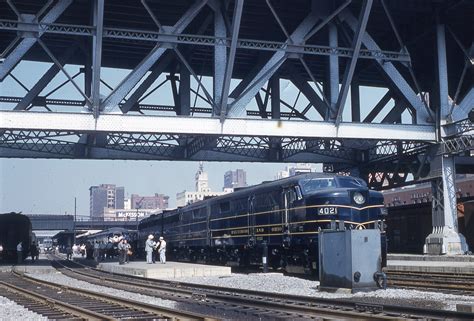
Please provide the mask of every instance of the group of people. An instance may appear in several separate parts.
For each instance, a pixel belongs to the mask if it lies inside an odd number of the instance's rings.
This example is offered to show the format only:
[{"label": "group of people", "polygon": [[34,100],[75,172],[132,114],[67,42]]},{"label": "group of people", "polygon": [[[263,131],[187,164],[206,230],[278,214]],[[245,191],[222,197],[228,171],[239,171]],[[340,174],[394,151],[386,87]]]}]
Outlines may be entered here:
[{"label": "group of people", "polygon": [[155,242],[154,240],[154,236],[150,234],[145,244],[146,258],[147,264],[152,264],[156,261],[154,253],[158,252],[159,253],[160,263],[165,264],[166,262],[166,242],[163,237],[159,237],[159,242]]},{"label": "group of people", "polygon": [[[155,263],[157,254],[159,255],[160,263],[165,264],[166,262],[166,242],[163,237],[159,237],[158,242],[154,242],[154,235],[149,235],[147,241],[145,242],[146,260],[148,264]],[[66,254],[68,260],[72,259],[72,254],[82,254],[83,258],[86,254],[88,258],[93,258],[98,261],[100,251],[99,244],[97,243],[89,248],[85,245],[75,245],[66,247]],[[119,255],[119,265],[129,263],[132,252],[132,248],[126,238],[121,238],[118,242],[117,246]],[[38,247],[35,242],[30,245],[30,252],[33,262],[38,259],[40,251],[39,247]],[[23,260],[24,254],[23,242],[18,242],[17,248],[18,264],[21,264]]]}]

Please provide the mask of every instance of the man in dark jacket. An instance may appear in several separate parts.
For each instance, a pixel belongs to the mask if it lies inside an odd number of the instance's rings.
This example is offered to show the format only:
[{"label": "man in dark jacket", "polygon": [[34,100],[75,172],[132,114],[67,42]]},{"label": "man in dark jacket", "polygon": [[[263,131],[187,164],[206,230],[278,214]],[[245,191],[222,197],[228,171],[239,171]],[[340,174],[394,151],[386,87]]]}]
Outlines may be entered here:
[{"label": "man in dark jacket", "polygon": [[71,260],[72,258],[73,251],[71,245],[68,245],[66,249],[67,260]]},{"label": "man in dark jacket", "polygon": [[118,245],[119,257],[119,264],[121,265],[125,264],[125,261],[127,253],[127,247],[125,243],[123,238],[119,241]]},{"label": "man in dark jacket", "polygon": [[32,264],[33,263],[36,261],[34,260],[38,260],[39,256],[39,250],[35,242],[33,242],[30,247],[30,252],[32,260]]}]

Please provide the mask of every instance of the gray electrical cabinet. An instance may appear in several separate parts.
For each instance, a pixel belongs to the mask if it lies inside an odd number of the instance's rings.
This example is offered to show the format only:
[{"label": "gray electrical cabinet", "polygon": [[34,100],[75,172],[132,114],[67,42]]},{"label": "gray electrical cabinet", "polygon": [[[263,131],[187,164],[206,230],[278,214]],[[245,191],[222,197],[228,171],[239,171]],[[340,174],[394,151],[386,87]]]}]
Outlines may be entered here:
[{"label": "gray electrical cabinet", "polygon": [[381,240],[380,231],[376,229],[368,230],[324,230],[319,233],[319,270],[320,290],[332,291],[340,289],[348,289],[352,292],[374,290],[378,288],[376,280],[376,273],[381,272]]}]

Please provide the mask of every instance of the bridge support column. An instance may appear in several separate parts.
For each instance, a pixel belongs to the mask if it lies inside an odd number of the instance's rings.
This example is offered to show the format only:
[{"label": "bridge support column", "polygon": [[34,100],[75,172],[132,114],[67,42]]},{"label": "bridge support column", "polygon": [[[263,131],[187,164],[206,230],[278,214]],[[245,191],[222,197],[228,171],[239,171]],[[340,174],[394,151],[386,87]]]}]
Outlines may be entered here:
[{"label": "bridge support column", "polygon": [[[464,236],[458,232],[457,215],[457,206],[455,184],[455,167],[454,156],[448,155],[438,155],[431,163],[432,171],[436,172],[441,174],[432,182],[432,221],[433,229],[431,234],[425,239],[424,253],[437,255],[446,254],[451,255],[462,254],[468,251],[468,247]],[[445,124],[449,111],[448,75],[446,49],[445,26],[441,24],[436,24],[437,48],[438,96],[438,118],[441,125]]]},{"label": "bridge support column", "polygon": [[424,248],[424,254],[440,255],[444,254],[451,255],[463,254],[468,251],[468,247],[465,237],[458,232],[457,215],[457,208],[455,184],[455,174],[454,157],[450,156],[439,156],[438,162],[441,167],[442,175],[432,181],[431,189],[432,191],[432,221],[433,229],[431,234],[426,238]]}]

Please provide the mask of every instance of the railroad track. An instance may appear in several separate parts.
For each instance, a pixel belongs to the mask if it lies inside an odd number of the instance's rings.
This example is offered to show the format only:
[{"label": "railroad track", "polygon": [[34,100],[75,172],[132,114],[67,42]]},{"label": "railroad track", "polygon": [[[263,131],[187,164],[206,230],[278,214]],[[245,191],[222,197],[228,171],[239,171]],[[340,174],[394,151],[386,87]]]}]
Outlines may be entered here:
[{"label": "railroad track", "polygon": [[167,308],[160,307],[98,293],[82,289],[68,287],[45,281],[38,280],[14,271],[0,273],[0,287],[2,295],[32,311],[51,319],[84,320],[117,320],[121,319],[140,320],[216,320],[194,313],[188,313]]},{"label": "railroad track", "polygon": [[401,271],[385,270],[388,280],[388,285],[391,286],[404,288],[419,289],[455,294],[468,295],[474,295],[474,274],[448,273],[413,272],[409,271]]},{"label": "railroad track", "polygon": [[114,288],[186,303],[211,307],[220,315],[223,311],[227,313],[231,312],[238,313],[246,311],[248,317],[258,317],[262,319],[311,319],[325,317],[329,318],[386,319],[454,318],[459,319],[474,319],[474,314],[451,311],[425,309],[413,307],[404,307],[356,302],[344,299],[326,299],[292,295],[271,293],[213,286],[143,278],[109,273],[89,267],[81,266],[80,271],[73,266],[78,263],[67,261],[68,267],[58,267],[58,269],[66,275],[92,283]]}]

